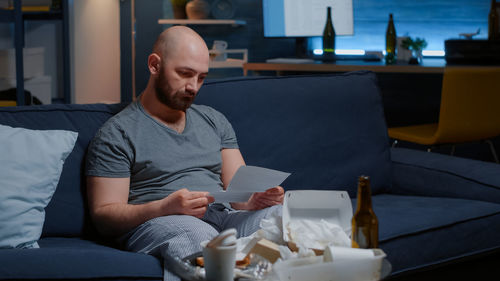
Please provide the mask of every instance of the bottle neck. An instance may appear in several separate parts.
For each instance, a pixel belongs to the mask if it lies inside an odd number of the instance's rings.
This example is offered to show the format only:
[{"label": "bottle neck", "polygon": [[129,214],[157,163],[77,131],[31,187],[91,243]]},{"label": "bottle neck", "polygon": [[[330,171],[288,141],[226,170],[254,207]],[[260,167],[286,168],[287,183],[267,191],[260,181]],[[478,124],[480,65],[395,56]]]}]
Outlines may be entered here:
[{"label": "bottle neck", "polygon": [[389,20],[386,33],[389,35],[394,35],[395,37],[395,28],[393,20],[392,13],[389,18]]},{"label": "bottle neck", "polygon": [[327,10],[327,21],[330,21],[331,23],[331,7],[328,7]]},{"label": "bottle neck", "polygon": [[357,211],[366,211],[372,208],[371,196],[371,192],[369,184],[362,182],[360,182],[358,187],[357,204]]}]

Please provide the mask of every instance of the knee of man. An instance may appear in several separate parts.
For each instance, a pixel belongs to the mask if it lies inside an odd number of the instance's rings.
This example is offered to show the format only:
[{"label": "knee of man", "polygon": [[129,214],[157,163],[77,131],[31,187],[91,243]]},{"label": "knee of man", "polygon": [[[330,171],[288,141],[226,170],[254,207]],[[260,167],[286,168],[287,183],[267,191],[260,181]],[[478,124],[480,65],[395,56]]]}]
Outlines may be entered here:
[{"label": "knee of man", "polygon": [[202,241],[211,239],[217,235],[218,235],[218,231],[209,224],[197,218],[192,216],[182,215],[178,215],[174,216],[169,216],[165,217],[165,220],[168,220],[171,231],[175,233],[175,235],[186,236],[190,238],[190,239]]},{"label": "knee of man", "polygon": [[156,249],[155,253],[166,251],[165,246],[169,243],[168,249],[173,255],[183,257],[202,250],[200,244],[202,241],[209,240],[218,235],[218,232],[210,225],[195,217],[183,215],[175,215],[156,218],[155,223],[157,226],[156,230],[151,233],[149,239],[153,239],[157,245],[161,245],[161,248]]}]

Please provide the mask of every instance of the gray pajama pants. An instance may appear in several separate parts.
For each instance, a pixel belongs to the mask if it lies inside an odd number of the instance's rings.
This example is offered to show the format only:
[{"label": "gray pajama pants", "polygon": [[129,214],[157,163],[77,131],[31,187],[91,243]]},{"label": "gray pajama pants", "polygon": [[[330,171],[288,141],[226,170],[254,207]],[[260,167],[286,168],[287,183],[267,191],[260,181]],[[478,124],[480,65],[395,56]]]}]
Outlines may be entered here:
[{"label": "gray pajama pants", "polygon": [[[167,251],[170,255],[183,258],[201,251],[200,242],[211,239],[216,236],[219,232],[228,228],[236,228],[239,237],[244,237],[250,235],[259,229],[261,219],[270,217],[276,211],[281,217],[281,205],[271,207],[257,211],[240,211],[228,209],[223,204],[211,204],[202,220],[195,217],[184,215],[174,215],[155,218],[148,221],[118,239],[129,251],[149,254],[161,258],[164,245],[169,244]],[[181,280],[178,276],[170,272],[164,266],[164,280]]]}]

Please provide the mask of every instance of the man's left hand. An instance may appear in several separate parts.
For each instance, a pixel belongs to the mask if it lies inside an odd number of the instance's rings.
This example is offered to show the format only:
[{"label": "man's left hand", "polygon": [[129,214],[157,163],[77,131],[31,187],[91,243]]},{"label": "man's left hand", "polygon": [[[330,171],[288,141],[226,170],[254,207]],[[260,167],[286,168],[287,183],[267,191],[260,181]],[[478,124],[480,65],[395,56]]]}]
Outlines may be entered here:
[{"label": "man's left hand", "polygon": [[256,192],[251,196],[247,202],[241,203],[233,203],[231,204],[233,208],[243,210],[258,210],[283,203],[284,197],[284,190],[281,186],[277,186],[266,190],[266,191],[262,192]]}]

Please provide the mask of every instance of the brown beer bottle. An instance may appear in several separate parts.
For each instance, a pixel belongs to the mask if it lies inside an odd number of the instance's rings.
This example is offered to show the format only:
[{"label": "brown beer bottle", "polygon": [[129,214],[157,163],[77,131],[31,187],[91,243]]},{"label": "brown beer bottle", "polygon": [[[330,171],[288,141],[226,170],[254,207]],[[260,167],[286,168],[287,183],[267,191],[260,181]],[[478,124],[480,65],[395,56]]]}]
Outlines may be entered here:
[{"label": "brown beer bottle", "polygon": [[360,176],[358,181],[357,204],[357,208],[352,220],[352,248],[378,248],[378,220],[372,208],[370,184],[369,176]]}]

